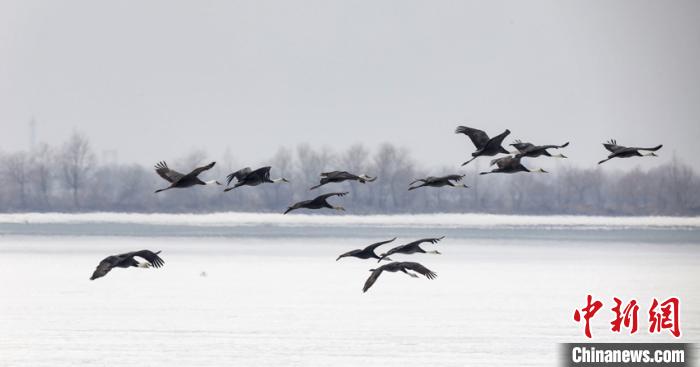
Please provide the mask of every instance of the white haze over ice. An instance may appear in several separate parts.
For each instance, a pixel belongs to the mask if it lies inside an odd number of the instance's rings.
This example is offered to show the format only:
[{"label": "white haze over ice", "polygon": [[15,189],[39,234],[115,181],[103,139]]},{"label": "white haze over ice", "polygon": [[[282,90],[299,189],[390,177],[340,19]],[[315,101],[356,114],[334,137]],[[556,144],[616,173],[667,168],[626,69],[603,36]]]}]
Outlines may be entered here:
[{"label": "white haze over ice", "polygon": [[32,213],[0,214],[0,224],[72,224],[101,223],[187,226],[255,226],[262,225],[285,226],[381,227],[398,228],[408,227],[431,228],[486,228],[509,227],[567,228],[588,229],[613,228],[681,228],[696,229],[700,227],[700,217],[663,217],[659,216],[629,217],[569,216],[538,216],[475,214],[417,214],[395,215],[318,215],[300,214],[282,215],[278,213],[254,213],[230,212],[203,214],[172,214],[110,213],[100,212],[75,214],[61,213]]}]

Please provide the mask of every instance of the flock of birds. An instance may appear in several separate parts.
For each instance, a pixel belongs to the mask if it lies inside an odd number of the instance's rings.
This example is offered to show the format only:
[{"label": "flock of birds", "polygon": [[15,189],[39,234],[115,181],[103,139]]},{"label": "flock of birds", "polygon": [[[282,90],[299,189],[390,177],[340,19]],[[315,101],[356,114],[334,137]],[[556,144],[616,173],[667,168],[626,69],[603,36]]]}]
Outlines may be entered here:
[{"label": "flock of birds", "polygon": [[[491,138],[484,131],[464,126],[458,126],[454,133],[467,135],[477,150],[471,153],[472,158],[461,164],[463,167],[478,157],[485,156],[492,157],[501,154],[507,155],[491,160],[490,165],[496,167],[480,174],[531,172],[536,173],[548,173],[543,169],[529,169],[521,163],[522,157],[534,158],[542,156],[562,158],[568,158],[562,154],[551,154],[549,150],[566,148],[569,142],[559,145],[536,145],[518,140],[509,145],[516,149],[511,152],[503,147],[503,141],[511,133],[507,128],[503,133]],[[376,281],[383,272],[402,272],[412,277],[424,276],[429,279],[434,279],[438,275],[418,262],[393,261],[388,256],[396,254],[409,255],[419,253],[441,254],[438,250],[426,251],[420,245],[424,243],[436,244],[444,237],[426,238],[395,247],[380,255],[375,254],[375,250],[380,246],[393,242],[397,238],[372,244],[362,249],[356,249],[340,255],[336,260],[346,257],[353,257],[361,259],[374,259],[391,262],[370,270],[371,274],[364,284],[363,292],[367,291]],[[93,280],[104,276],[115,267],[121,268],[138,267],[146,268],[153,267],[158,268],[164,265],[164,261],[159,255],[160,251],[141,250],[107,257],[100,262],[90,279]],[[164,162],[160,162],[155,165],[155,172],[170,184],[168,187],[154,191],[157,193],[175,188],[186,188],[198,185],[223,185],[216,180],[203,181],[197,176],[215,166],[215,162],[197,168],[186,174],[173,170]],[[266,183],[290,183],[285,177],[270,179],[271,166],[267,166],[253,170],[247,167],[227,175],[225,192],[244,186],[256,186]],[[657,156],[654,152],[658,151],[663,145],[648,148],[640,147],[628,147],[617,145],[617,141],[613,139],[603,144],[609,155],[597,164],[601,164],[611,159],[648,156]],[[408,191],[424,187],[438,187],[469,188],[461,182],[465,175],[451,174],[437,177],[431,176],[414,180],[408,186]],[[290,205],[283,214],[300,209],[319,209],[326,208],[345,211],[342,206],[333,206],[327,200],[333,196],[343,197],[349,192],[331,192]],[[358,175],[345,171],[322,172],[319,184],[309,188],[313,190],[331,183],[339,183],[347,181],[355,181],[364,184],[378,179],[365,174]],[[137,258],[145,260],[141,263]]]}]

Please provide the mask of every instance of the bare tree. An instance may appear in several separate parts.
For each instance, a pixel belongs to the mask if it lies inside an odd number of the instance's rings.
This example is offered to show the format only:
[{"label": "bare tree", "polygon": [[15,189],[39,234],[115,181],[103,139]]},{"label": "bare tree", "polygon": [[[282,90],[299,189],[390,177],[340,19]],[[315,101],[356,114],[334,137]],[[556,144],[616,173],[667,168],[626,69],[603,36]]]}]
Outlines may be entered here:
[{"label": "bare tree", "polygon": [[5,157],[3,163],[3,168],[4,175],[15,190],[19,201],[19,208],[27,208],[28,204],[27,200],[28,196],[29,180],[29,160],[27,152],[16,152]]},{"label": "bare tree", "polygon": [[51,205],[50,200],[52,187],[52,183],[54,176],[52,169],[55,164],[55,160],[53,156],[53,150],[47,143],[41,143],[39,147],[33,150],[31,156],[31,175],[33,179],[34,192],[36,192],[38,197],[38,201],[42,207],[48,209]]},{"label": "bare tree", "polygon": [[[150,166],[105,163],[97,165],[89,143],[82,135],[76,133],[57,150],[45,144],[30,152],[17,152],[0,155],[0,211],[35,210],[109,210],[147,212],[203,212],[221,210],[256,211],[279,211],[292,201],[310,198],[309,187],[318,182],[320,172],[336,169],[379,176],[377,181],[364,185],[353,182],[336,183],[326,188],[352,192],[350,209],[357,213],[480,212],[520,214],[687,215],[700,215],[700,177],[693,169],[676,158],[670,162],[649,170],[613,171],[609,169],[562,167],[554,174],[537,176],[524,174],[479,176],[477,163],[465,170],[454,167],[422,167],[415,162],[407,150],[387,143],[372,152],[360,144],[355,145],[338,154],[327,148],[315,149],[306,144],[294,149],[280,148],[275,155],[261,165],[271,165],[276,175],[289,178],[290,184],[264,185],[224,194],[220,190],[200,187],[159,195],[152,194],[163,182]],[[421,190],[407,191],[407,184],[416,178],[458,172],[466,174],[464,182],[473,188],[466,190]],[[235,165],[227,168],[226,164],[233,159],[230,153],[226,159],[212,159],[203,151],[194,151],[173,163],[173,167],[183,172],[213,160],[222,162],[205,175],[222,180],[230,170],[242,168]]]},{"label": "bare tree", "polygon": [[74,132],[64,145],[61,152],[60,159],[63,175],[64,185],[72,194],[73,204],[75,208],[80,208],[79,195],[81,190],[87,183],[90,172],[94,168],[96,159],[89,142],[87,138],[80,133]]}]

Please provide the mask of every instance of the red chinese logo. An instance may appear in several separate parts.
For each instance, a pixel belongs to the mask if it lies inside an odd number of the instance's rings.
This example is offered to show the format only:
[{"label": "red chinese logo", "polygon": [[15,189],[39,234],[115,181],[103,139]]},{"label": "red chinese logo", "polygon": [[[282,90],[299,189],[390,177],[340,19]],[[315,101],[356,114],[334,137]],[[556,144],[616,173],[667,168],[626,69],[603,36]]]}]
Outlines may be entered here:
[{"label": "red chinese logo", "polygon": [[622,301],[615,296],[614,299],[616,306],[611,309],[616,314],[616,318],[611,323],[613,332],[620,332],[621,327],[630,328],[630,324],[631,326],[630,334],[636,333],[638,326],[638,320],[637,318],[639,307],[634,299],[629,302],[625,307],[623,311],[621,312]]},{"label": "red chinese logo", "polygon": [[[585,320],[585,335],[589,338],[591,338],[590,325],[589,321],[595,314],[603,306],[602,302],[598,301],[591,303],[592,299],[592,295],[587,295],[587,305],[581,310],[584,314],[583,317]],[[574,314],[574,321],[580,322],[581,318],[580,311],[577,309]]]},{"label": "red chinese logo", "polygon": [[[652,333],[659,332],[663,329],[667,329],[676,337],[680,337],[679,314],[679,299],[673,297],[660,304],[655,297],[653,300],[652,305],[649,311],[649,319],[650,323],[649,332]],[[656,310],[660,308],[660,312]]]},{"label": "red chinese logo", "polygon": [[[663,330],[668,330],[673,336],[678,337],[681,335],[679,317],[679,298],[673,297],[660,303],[656,298],[653,299],[649,312],[649,333],[659,333]],[[616,317],[610,322],[612,331],[619,333],[623,327],[629,330],[629,334],[634,334],[638,329],[638,312],[640,307],[635,299],[633,299],[623,306],[623,301],[616,297],[612,297],[616,305],[610,309]],[[603,306],[602,302],[598,300],[594,301],[592,295],[587,295],[587,299],[586,306],[580,309],[576,309],[574,313],[574,320],[577,322],[585,321],[584,333],[586,337],[592,338],[590,327],[590,321]]]}]

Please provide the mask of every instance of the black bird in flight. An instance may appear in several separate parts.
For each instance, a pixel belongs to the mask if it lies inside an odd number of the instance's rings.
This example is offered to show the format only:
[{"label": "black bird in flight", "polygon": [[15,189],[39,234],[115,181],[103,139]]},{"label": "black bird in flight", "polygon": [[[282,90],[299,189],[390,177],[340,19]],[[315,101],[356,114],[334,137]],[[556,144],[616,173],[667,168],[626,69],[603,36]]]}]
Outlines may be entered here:
[{"label": "black bird in flight", "polygon": [[309,190],[313,190],[326,184],[331,183],[339,183],[344,181],[351,180],[357,181],[363,184],[367,182],[371,182],[375,181],[378,177],[371,177],[365,174],[359,176],[345,171],[334,171],[330,172],[325,172],[321,174],[320,184],[312,187]]},{"label": "black bird in flight", "polygon": [[[164,265],[164,261],[157,255],[162,251],[153,252],[149,250],[141,250],[139,251],[132,252],[116,255],[112,255],[107,257],[100,262],[93,273],[90,280],[93,280],[105,276],[112,269],[116,267],[122,268],[137,267],[147,268],[152,267],[158,268]],[[140,262],[135,259],[136,256],[145,260],[145,262]]]},{"label": "black bird in flight", "polygon": [[428,253],[435,254],[442,254],[436,250],[430,251],[426,251],[420,247],[420,244],[425,243],[430,243],[435,244],[444,238],[444,236],[436,238],[428,238],[422,239],[403,245],[395,247],[391,249],[387,252],[382,254],[379,259],[378,262],[390,255],[397,253],[400,254]]},{"label": "black bird in flight", "polygon": [[[442,187],[447,186],[455,188],[468,188],[468,186],[464,184],[455,185],[452,181],[459,182],[466,176],[464,175],[453,174],[439,177],[431,176],[421,179],[415,180],[409,184],[409,191],[422,187]],[[413,185],[420,182],[420,184],[415,186],[411,186]]]},{"label": "black bird in flight", "polygon": [[506,136],[510,134],[510,130],[507,129],[502,133],[492,138],[490,138],[484,131],[464,126],[458,126],[454,133],[467,135],[471,140],[477,150],[471,154],[472,158],[462,164],[463,166],[480,156],[493,156],[500,153],[509,154],[509,152],[501,145]]},{"label": "black bird in flight", "polygon": [[509,144],[517,150],[512,154],[522,157],[528,157],[533,158],[541,156],[545,156],[559,158],[568,158],[562,154],[552,154],[547,151],[547,149],[559,149],[567,147],[569,145],[569,141],[561,145],[541,145],[537,146],[531,143],[527,142],[523,142],[519,140],[515,140],[515,143]]},{"label": "black bird in flight", "polygon": [[[363,249],[356,249],[345,253],[340,255],[336,260],[337,261],[344,257],[355,257],[361,259],[369,259],[371,258],[380,259],[378,255],[373,251],[378,247],[385,244],[392,242],[397,239],[396,237],[390,240],[383,241],[372,244],[368,246]],[[392,261],[389,257],[384,259],[388,261]]]},{"label": "black bird in flight", "polygon": [[327,208],[344,211],[345,208],[338,206],[333,206],[328,203],[327,199],[333,196],[337,196],[341,197],[347,195],[349,192],[336,192],[322,195],[310,200],[301,201],[289,206],[283,214],[286,214],[290,212],[301,208],[312,209],[316,209]]},{"label": "black bird in flight", "polygon": [[265,183],[288,183],[289,181],[283,177],[275,179],[270,179],[270,166],[266,166],[252,171],[250,167],[247,167],[232,173],[227,176],[227,186],[230,185],[234,178],[237,180],[233,187],[227,187],[223,192],[227,192],[241,186],[256,186]]},{"label": "black bird in flight", "polygon": [[[606,159],[599,161],[598,164],[601,164],[611,159],[616,158],[625,158],[639,156],[637,157],[648,156],[657,156],[654,152],[659,150],[664,145],[659,145],[655,147],[648,148],[638,147],[628,147],[617,145],[616,140],[612,139],[603,145],[606,149],[611,152]],[[648,151],[651,153],[641,153],[640,150],[644,151]]]},{"label": "black bird in flight", "polygon": [[520,156],[505,156],[491,161],[491,165],[497,164],[495,165],[498,167],[490,171],[484,172],[480,172],[480,175],[484,175],[494,173],[508,173],[508,174],[520,172],[549,173],[542,168],[534,169],[529,169],[523,165],[522,165]]},{"label": "black bird in flight", "polygon": [[185,188],[197,185],[210,185],[212,184],[221,185],[218,181],[214,180],[210,181],[202,181],[197,176],[203,172],[212,168],[216,162],[212,162],[208,165],[196,168],[187,174],[183,174],[174,170],[170,169],[163,160],[155,165],[156,172],[164,179],[170,183],[170,186],[166,188],[157,190],[154,192],[156,193],[174,188]]},{"label": "black bird in flight", "polygon": [[363,289],[363,293],[367,291],[376,281],[383,271],[392,272],[396,272],[400,271],[414,278],[418,278],[417,274],[408,271],[412,271],[422,275],[429,279],[434,279],[438,275],[417,262],[393,262],[381,266],[375,269],[369,269],[372,273],[365,282]]}]

